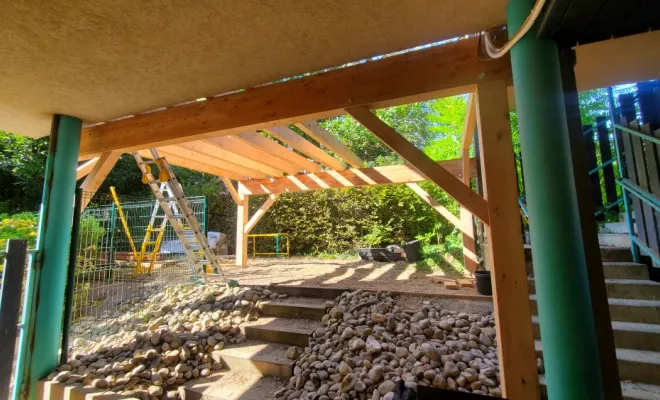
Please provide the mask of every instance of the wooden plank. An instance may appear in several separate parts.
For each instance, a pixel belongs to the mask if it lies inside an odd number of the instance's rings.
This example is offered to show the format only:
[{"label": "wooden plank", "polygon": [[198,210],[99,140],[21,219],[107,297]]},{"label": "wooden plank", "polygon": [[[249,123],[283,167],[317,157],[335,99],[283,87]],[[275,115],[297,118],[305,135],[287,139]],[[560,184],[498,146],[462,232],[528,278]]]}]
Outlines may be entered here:
[{"label": "wooden plank", "polygon": [[[644,148],[647,170],[647,188],[648,192],[660,198],[660,163],[658,157],[658,147],[656,144],[646,141],[644,144]],[[660,258],[660,241],[660,212],[653,210],[653,224],[648,228],[655,234],[656,242],[651,246],[655,251],[655,255]],[[646,124],[641,128],[641,132],[653,137],[650,124]],[[655,137],[659,136],[657,132],[656,130]],[[649,235],[649,241],[651,236]]]},{"label": "wooden plank", "polygon": [[[188,169],[221,177],[225,177],[236,180],[244,179],[245,177],[242,175],[213,166],[193,159],[189,159],[181,156],[157,149],[161,157],[165,157],[169,164]],[[152,159],[153,156],[149,150],[142,150],[137,152],[142,157],[148,159]]]},{"label": "wooden plank", "polygon": [[[314,174],[306,174],[267,179],[255,179],[242,181],[244,189],[251,195],[325,189],[390,184],[399,184],[425,181],[429,179],[411,165],[396,165],[371,168],[349,169],[342,171],[331,171]],[[438,164],[455,176],[462,177],[462,160],[457,159],[438,162]],[[470,163],[472,176],[476,178],[476,158],[471,158]],[[338,175],[342,179],[337,179]]]},{"label": "wooden plank", "polygon": [[289,146],[314,159],[320,163],[325,165],[329,168],[335,170],[341,170],[345,169],[342,163],[295,132],[286,126],[266,128],[262,130]]},{"label": "wooden plank", "polygon": [[465,150],[469,149],[472,142],[474,130],[476,125],[476,103],[474,99],[475,97],[473,93],[468,94],[467,109],[463,132],[461,138],[461,149]]},{"label": "wooden plank", "polygon": [[179,146],[229,162],[260,172],[268,176],[283,176],[284,172],[280,169],[272,167],[263,163],[241,156],[224,149],[221,145],[209,140],[204,140],[202,141],[183,143],[179,145]]},{"label": "wooden plank", "polygon": [[[646,167],[646,157],[643,149],[644,144],[641,137],[629,135],[632,143],[635,164],[637,184],[643,191],[650,192],[648,177]],[[643,227],[646,234],[647,242],[647,247],[653,250],[657,253],[660,253],[657,233],[655,229],[656,225],[654,217],[654,209],[644,201],[642,204],[644,222]],[[639,127],[636,122],[630,124],[631,129],[639,131]],[[639,223],[637,227],[639,230]]]},{"label": "wooden plank", "polygon": [[[641,200],[634,195],[630,195],[631,201],[633,207],[634,223],[637,238],[643,245],[647,246],[648,243],[646,234],[644,212]],[[630,134],[620,131],[621,138],[622,138],[627,177],[629,179],[634,183],[638,183],[633,147]],[[625,117],[621,122],[622,127],[627,125]]]},{"label": "wooden plank", "polygon": [[458,179],[423,153],[375,115],[367,107],[355,107],[345,110],[352,116],[388,146],[416,168],[431,181],[435,183],[449,195],[465,207],[484,223],[488,223],[488,207],[485,200],[466,186]]},{"label": "wooden plank", "polygon": [[76,176],[76,180],[80,180],[81,179],[90,173],[97,161],[98,161],[99,157],[95,157],[91,159],[86,161],[78,166],[77,169]]},{"label": "wooden plank", "polygon": [[89,158],[110,150],[135,150],[239,133],[248,130],[332,117],[343,114],[343,108],[364,105],[370,108],[386,107],[470,92],[470,86],[484,80],[512,79],[509,56],[494,60],[480,60],[475,50],[479,39],[475,37],[403,54],[280,83],[262,86],[206,100],[90,127],[83,129],[80,152],[82,158]]},{"label": "wooden plank", "polygon": [[208,140],[219,145],[223,148],[233,153],[262,163],[281,170],[289,174],[296,174],[301,172],[302,168],[286,159],[278,157],[258,147],[254,147],[233,136],[226,136],[222,137],[214,138]]},{"label": "wooden plank", "polygon": [[234,187],[233,184],[230,179],[225,177],[221,177],[221,179],[231,196],[235,203],[238,205],[241,203],[241,199],[237,191]]},{"label": "wooden plank", "polygon": [[360,158],[341,142],[331,133],[324,128],[316,121],[309,121],[296,124],[296,126],[308,135],[318,141],[322,145],[336,154],[354,168],[360,168],[364,166],[364,162]]},{"label": "wooden plank", "polygon": [[102,154],[90,172],[80,186],[85,194],[82,200],[82,210],[84,210],[118,160],[121,156],[121,152],[107,152]]},{"label": "wooden plank", "polygon": [[245,235],[249,234],[256,225],[265,214],[269,208],[273,205],[279,196],[279,194],[271,194],[268,198],[262,205],[249,220],[246,224],[244,228],[244,233]]},{"label": "wooden plank", "polygon": [[238,164],[226,161],[207,154],[198,152],[187,147],[178,146],[164,146],[157,148],[158,152],[162,151],[169,154],[177,155],[190,160],[195,160],[222,169],[233,172],[240,175],[245,178],[265,178],[266,174],[256,170],[242,166]]},{"label": "wooden plank", "polygon": [[1,278],[2,286],[0,293],[0,398],[11,399],[9,388],[14,364],[15,348],[17,343],[18,323],[20,313],[24,272],[26,268],[27,252],[27,239],[10,239],[7,243],[7,253],[4,272]]},{"label": "wooden plank", "polygon": [[[583,132],[583,139],[585,142],[585,147],[588,172],[596,168],[598,164],[596,156],[593,125],[584,125],[582,130]],[[590,190],[593,208],[594,213],[603,210],[603,205],[600,182],[599,171],[589,175]],[[604,220],[604,213],[596,219]],[[590,133],[584,133],[588,131]]]},{"label": "wooden plank", "polygon": [[240,201],[237,207],[236,254],[236,267],[245,268],[247,264],[247,235],[243,232],[248,221],[249,203],[249,196],[244,194],[240,183],[239,181],[238,192],[240,197]]},{"label": "wooden plank", "polygon": [[[604,164],[612,159],[611,143],[608,129],[606,123],[606,117],[598,116],[600,117],[596,117],[598,142],[601,156],[601,162]],[[608,205],[613,203],[618,200],[617,190],[614,172],[614,166],[611,164],[602,169],[605,187],[606,198]],[[619,211],[619,207],[617,206],[611,209],[618,214]]]},{"label": "wooden plank", "polygon": [[[464,227],[462,234],[464,265],[469,272],[473,273],[479,268],[479,260],[476,251],[475,229],[473,215],[465,207],[460,207],[460,216],[461,222]],[[462,160],[463,175],[462,180],[465,185],[470,187],[471,174],[469,152],[469,145],[468,148],[463,148],[461,162]],[[475,105],[475,116],[476,114],[476,103]],[[473,133],[475,126],[472,126]],[[469,136],[474,136],[473,134],[469,134]],[[476,115],[475,117],[475,125],[476,123]],[[476,167],[474,170],[476,174]]]},{"label": "wooden plank", "polygon": [[442,216],[453,225],[464,233],[465,229],[460,219],[455,216],[448,210],[437,202],[430,194],[423,189],[416,183],[408,183],[407,186],[413,190],[419,197],[432,207]]},{"label": "wooden plank", "polygon": [[294,164],[299,166],[302,169],[308,172],[317,173],[322,171],[321,166],[298,154],[292,150],[283,146],[276,142],[263,136],[256,132],[244,132],[232,137],[255,148],[257,148],[279,158],[285,159]]},{"label": "wooden plank", "polygon": [[517,186],[516,177],[505,82],[494,82],[477,85],[477,119],[479,126],[479,140],[481,148],[481,166],[484,190],[490,216],[490,222],[487,227],[489,243],[486,255],[491,272],[498,347],[498,355],[503,397],[511,399],[536,399],[540,398],[532,329],[528,285],[522,241],[517,198]]}]

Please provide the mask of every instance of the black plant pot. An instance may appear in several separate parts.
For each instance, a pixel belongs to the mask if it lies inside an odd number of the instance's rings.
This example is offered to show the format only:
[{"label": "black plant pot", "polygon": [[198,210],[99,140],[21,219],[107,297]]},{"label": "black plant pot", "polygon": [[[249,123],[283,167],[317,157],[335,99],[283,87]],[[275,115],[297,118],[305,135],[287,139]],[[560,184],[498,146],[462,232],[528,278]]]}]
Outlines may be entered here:
[{"label": "black plant pot", "polygon": [[490,271],[482,270],[475,271],[476,285],[477,292],[483,295],[491,296],[492,294],[491,274]]}]

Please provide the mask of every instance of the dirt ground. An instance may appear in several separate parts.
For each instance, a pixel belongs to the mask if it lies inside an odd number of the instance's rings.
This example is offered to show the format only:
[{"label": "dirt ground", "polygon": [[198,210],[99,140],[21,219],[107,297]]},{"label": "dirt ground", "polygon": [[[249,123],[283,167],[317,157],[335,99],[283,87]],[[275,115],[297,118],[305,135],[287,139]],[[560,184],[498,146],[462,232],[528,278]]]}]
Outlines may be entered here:
[{"label": "dirt ground", "polygon": [[428,279],[429,276],[442,276],[452,278],[462,277],[458,273],[446,274],[436,271],[418,271],[413,265],[402,262],[377,262],[357,260],[325,260],[302,258],[290,259],[250,259],[246,268],[241,269],[231,266],[223,266],[223,270],[229,279],[236,279],[240,284],[251,285],[272,285],[281,284],[303,286],[317,286],[338,288],[380,290],[424,294],[440,294],[469,295],[480,296],[474,288],[462,288],[458,290],[446,289],[443,284],[435,283]]}]

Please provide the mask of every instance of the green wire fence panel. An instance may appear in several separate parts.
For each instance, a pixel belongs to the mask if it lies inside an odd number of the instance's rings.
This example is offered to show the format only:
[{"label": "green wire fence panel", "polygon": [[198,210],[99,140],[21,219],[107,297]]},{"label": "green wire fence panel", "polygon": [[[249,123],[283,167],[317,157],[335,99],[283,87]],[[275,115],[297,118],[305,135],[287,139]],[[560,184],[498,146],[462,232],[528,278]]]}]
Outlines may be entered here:
[{"label": "green wire fence panel", "polygon": [[[166,226],[154,263],[149,269],[150,260],[143,260],[143,268],[136,268],[136,260],[125,230],[128,229],[135,245],[139,248],[144,240],[156,201],[151,198],[134,198],[119,195],[120,204],[126,223],[126,229],[122,222],[118,210],[109,195],[104,196],[97,193],[93,202],[88,205],[81,216],[73,304],[73,312],[69,347],[72,354],[87,351],[105,336],[115,333],[145,312],[140,306],[143,300],[158,292],[167,284],[190,281],[191,270],[185,251],[171,226]],[[195,216],[206,232],[206,199],[202,197],[189,197],[188,201]],[[158,216],[164,212],[158,207]],[[122,320],[115,319],[122,314]]]},{"label": "green wire fence panel", "polygon": [[[251,234],[247,235],[248,240],[252,239],[252,256],[254,259],[258,255],[273,255],[276,257],[285,256],[289,259],[290,255],[290,238],[288,234],[284,233],[271,233],[267,234]],[[257,238],[274,238],[274,244],[270,242],[266,243],[262,242],[258,247]],[[286,251],[283,251],[283,247],[285,247]]]}]

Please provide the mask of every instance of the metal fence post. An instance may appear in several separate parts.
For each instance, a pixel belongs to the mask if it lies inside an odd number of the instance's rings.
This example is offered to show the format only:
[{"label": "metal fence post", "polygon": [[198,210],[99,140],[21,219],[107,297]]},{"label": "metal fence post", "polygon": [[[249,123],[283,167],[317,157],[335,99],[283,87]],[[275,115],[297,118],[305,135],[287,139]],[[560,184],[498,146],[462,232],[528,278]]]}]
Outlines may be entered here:
[{"label": "metal fence post", "polygon": [[6,399],[10,397],[9,388],[12,371],[18,327],[18,322],[27,252],[27,239],[10,239],[8,243],[0,293],[0,398]]}]

